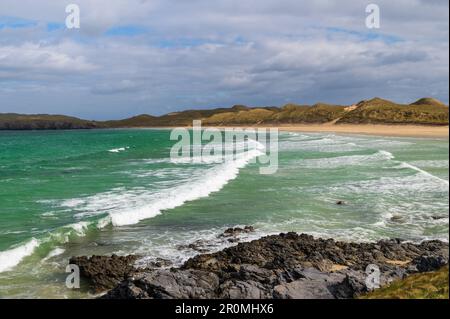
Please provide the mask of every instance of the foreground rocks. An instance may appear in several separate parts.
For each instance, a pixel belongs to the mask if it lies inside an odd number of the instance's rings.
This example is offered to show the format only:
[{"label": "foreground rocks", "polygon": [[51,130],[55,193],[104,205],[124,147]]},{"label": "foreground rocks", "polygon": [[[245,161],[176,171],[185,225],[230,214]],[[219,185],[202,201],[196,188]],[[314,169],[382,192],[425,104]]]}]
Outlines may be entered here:
[{"label": "foreground rocks", "polygon": [[380,284],[384,286],[396,279],[401,279],[413,273],[436,270],[448,263],[448,244],[438,241],[429,241],[418,244],[407,243],[397,239],[381,241],[374,243],[355,243],[337,242],[331,239],[316,239],[308,235],[292,233],[269,236],[250,242],[240,244],[212,254],[202,254],[188,260],[179,268],[161,269],[137,269],[131,265],[140,257],[135,256],[117,257],[93,257],[89,259],[85,257],[74,258],[70,261],[80,266],[82,275],[90,280],[95,291],[106,290],[114,281],[115,287],[106,293],[103,298],[242,298],[264,299],[269,298],[297,299],[312,298],[353,298],[368,291],[366,267],[372,264],[380,268]]},{"label": "foreground rocks", "polygon": [[113,288],[119,282],[126,279],[131,274],[135,271],[134,264],[139,258],[139,256],[122,256],[112,255],[111,257],[103,256],[93,256],[89,258],[85,256],[79,257],[72,257],[69,262],[71,264],[75,264],[79,267],[81,276],[89,281],[94,291],[99,292]]}]

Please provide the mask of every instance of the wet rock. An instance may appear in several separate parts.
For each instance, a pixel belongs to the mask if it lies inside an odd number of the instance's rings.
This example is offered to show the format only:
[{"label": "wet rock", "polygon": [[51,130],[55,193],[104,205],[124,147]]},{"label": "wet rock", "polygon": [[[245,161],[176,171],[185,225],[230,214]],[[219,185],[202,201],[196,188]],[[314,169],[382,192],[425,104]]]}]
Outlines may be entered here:
[{"label": "wet rock", "polygon": [[219,235],[219,237],[233,237],[246,233],[254,232],[254,227],[252,226],[246,226],[243,228],[237,227],[233,228],[229,228],[225,230],[223,234]]},{"label": "wet rock", "polygon": [[345,205],[346,203],[344,201],[340,200],[336,202],[336,205]]},{"label": "wet rock", "polygon": [[434,220],[439,220],[448,218],[450,216],[440,215],[435,215],[430,217]]},{"label": "wet rock", "polygon": [[120,282],[128,278],[135,271],[134,264],[140,257],[135,255],[123,256],[112,255],[111,257],[105,256],[94,256],[90,257],[83,256],[81,257],[72,257],[69,262],[70,264],[74,264],[79,267],[81,276],[89,281],[91,288],[96,292],[100,292],[115,287]]},{"label": "wet rock", "polygon": [[209,246],[208,243],[202,240],[196,240],[195,242],[185,245],[181,245],[177,246],[177,249],[180,250],[192,250],[196,251],[200,253],[205,253],[209,251],[208,246]]},{"label": "wet rock", "polygon": [[170,267],[174,264],[169,260],[161,258],[157,258],[154,260],[148,260],[144,259],[138,260],[134,265],[138,268],[149,269],[153,269],[166,268]]},{"label": "wet rock", "polygon": [[390,221],[399,223],[403,223],[405,220],[403,216],[397,215],[395,215],[391,217],[390,220]]},{"label": "wet rock", "polygon": [[[249,242],[241,243],[218,252],[198,255],[188,260],[179,269],[139,270],[131,271],[129,276],[124,276],[125,271],[121,271],[113,278],[126,277],[123,281],[107,294],[104,298],[352,298],[369,290],[366,284],[366,267],[372,263],[380,268],[380,282],[382,286],[415,272],[433,270],[448,263],[448,244],[438,241],[430,241],[417,244],[403,242],[401,239],[383,240],[376,243],[352,243],[335,241],[331,239],[317,239],[305,234],[287,233],[265,237]],[[104,273],[100,270],[89,275],[103,278],[111,273]]]}]

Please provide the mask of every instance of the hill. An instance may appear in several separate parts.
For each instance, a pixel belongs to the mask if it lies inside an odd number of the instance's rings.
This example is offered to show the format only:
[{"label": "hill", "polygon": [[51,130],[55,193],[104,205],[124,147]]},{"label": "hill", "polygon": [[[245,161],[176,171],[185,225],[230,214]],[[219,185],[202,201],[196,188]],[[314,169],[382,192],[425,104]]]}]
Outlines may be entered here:
[{"label": "hill", "polygon": [[412,124],[435,125],[448,125],[449,121],[448,117],[449,113],[448,107],[436,100],[428,98],[421,99],[409,105],[399,104],[379,98],[359,102],[354,110],[346,114],[336,122],[339,124]]},{"label": "hill", "polygon": [[345,112],[345,106],[325,104],[323,103],[318,103],[312,106],[304,105],[288,104],[282,107],[280,111],[275,114],[269,121],[265,121],[268,123],[286,124],[287,123],[291,124],[298,123],[324,123],[332,121],[337,119],[342,116]]},{"label": "hill", "polygon": [[155,116],[144,114],[125,119],[99,122],[86,120],[68,116],[40,114],[36,115],[24,115],[9,113],[0,115],[0,130],[28,130],[51,129],[77,129],[110,128],[157,127],[191,126],[193,120],[202,120],[205,125],[223,126],[244,125],[271,125],[294,124],[393,124],[448,125],[449,121],[449,107],[434,98],[423,98],[411,104],[400,104],[379,98],[365,100],[353,105],[348,106],[319,103],[312,105],[287,104],[282,107],[250,107],[242,105],[236,105],[230,108],[220,108],[200,110],[190,110],[175,112],[160,116]]},{"label": "hill", "polygon": [[101,128],[102,124],[98,122],[79,119],[78,118],[61,115],[50,115],[46,114],[26,115],[11,113],[0,114],[0,130],[49,130],[72,129],[84,129]]},{"label": "hill", "polygon": [[410,104],[413,105],[425,105],[440,106],[444,106],[445,108],[445,104],[438,100],[433,98],[422,98],[413,103]]}]

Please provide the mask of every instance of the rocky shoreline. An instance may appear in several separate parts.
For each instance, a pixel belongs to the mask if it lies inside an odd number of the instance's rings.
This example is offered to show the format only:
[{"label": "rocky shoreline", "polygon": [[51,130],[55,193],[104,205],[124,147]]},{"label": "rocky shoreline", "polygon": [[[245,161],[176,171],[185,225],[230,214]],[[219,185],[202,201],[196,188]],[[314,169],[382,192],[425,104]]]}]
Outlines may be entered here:
[{"label": "rocky shoreline", "polygon": [[[195,299],[214,298],[237,299],[336,299],[354,298],[369,291],[366,281],[368,277],[367,266],[376,265],[380,272],[380,285],[384,286],[395,280],[402,279],[411,274],[436,270],[448,264],[449,253],[448,244],[440,241],[427,241],[417,244],[403,241],[399,239],[383,240],[376,243],[351,243],[335,241],[331,239],[316,239],[309,235],[292,233],[267,236],[250,242],[241,243],[214,253],[200,254],[186,261],[181,267],[175,268],[166,260],[156,260],[142,268],[137,266],[141,256],[112,256],[72,257],[69,263],[79,265],[82,277],[88,281],[93,292],[104,293],[101,298],[110,299]],[[254,230],[249,226],[245,228],[228,229],[221,236],[232,242],[240,240],[236,237],[242,233],[250,232]]]}]

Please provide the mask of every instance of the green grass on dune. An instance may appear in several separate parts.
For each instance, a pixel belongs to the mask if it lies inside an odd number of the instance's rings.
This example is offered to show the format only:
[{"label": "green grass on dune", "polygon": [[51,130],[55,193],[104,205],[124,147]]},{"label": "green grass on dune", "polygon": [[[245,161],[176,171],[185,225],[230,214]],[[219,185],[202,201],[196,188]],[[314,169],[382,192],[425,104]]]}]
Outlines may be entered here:
[{"label": "green grass on dune", "polygon": [[430,125],[448,125],[449,119],[449,110],[447,106],[436,100],[429,98],[424,98],[408,105],[394,103],[390,101],[377,98],[358,103],[356,109],[344,115],[336,124],[407,124]]},{"label": "green grass on dune", "polygon": [[411,104],[399,104],[379,98],[374,99],[362,101],[355,105],[347,106],[319,103],[312,105],[306,105],[288,104],[282,107],[257,107],[253,108],[242,105],[236,105],[230,108],[223,108],[196,110],[190,110],[175,112],[160,116],[153,116],[144,114],[121,120],[105,121],[89,121],[67,116],[55,115],[36,115],[0,114],[0,129],[66,129],[89,128],[114,128],[188,126],[192,125],[192,120],[202,120],[205,125],[229,126],[238,125],[256,125],[261,124],[265,125],[292,124],[321,124],[325,123],[348,124],[408,124],[431,125],[449,125],[449,108],[438,100],[431,98],[423,98]]},{"label": "green grass on dune", "polygon": [[386,287],[381,288],[365,295],[359,297],[359,299],[449,299],[449,267],[447,265],[438,271],[426,273],[415,274],[410,276],[403,280],[393,282],[393,283]]}]

